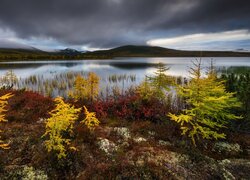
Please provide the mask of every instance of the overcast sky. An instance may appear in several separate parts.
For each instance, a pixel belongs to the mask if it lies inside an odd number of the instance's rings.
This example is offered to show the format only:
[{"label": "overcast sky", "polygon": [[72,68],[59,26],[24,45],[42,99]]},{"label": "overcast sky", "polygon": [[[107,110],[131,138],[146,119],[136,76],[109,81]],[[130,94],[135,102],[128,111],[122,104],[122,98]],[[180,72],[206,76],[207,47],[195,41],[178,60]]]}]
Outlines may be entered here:
[{"label": "overcast sky", "polygon": [[250,0],[70,0],[1,0],[0,5],[0,43],[3,42],[21,43],[44,49],[55,49],[69,47],[81,50],[86,50],[105,49],[130,44],[160,46],[179,49],[228,50],[243,49],[250,50]]}]

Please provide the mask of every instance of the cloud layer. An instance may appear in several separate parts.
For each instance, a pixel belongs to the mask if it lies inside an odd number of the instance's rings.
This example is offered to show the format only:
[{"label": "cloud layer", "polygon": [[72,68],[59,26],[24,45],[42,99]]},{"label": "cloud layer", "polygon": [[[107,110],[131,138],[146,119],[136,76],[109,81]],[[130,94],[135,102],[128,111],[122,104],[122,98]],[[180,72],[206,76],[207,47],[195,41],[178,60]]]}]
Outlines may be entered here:
[{"label": "cloud layer", "polygon": [[200,44],[209,44],[213,45],[212,47],[217,49],[216,45],[222,46],[220,45],[222,44],[217,44],[218,42],[231,43],[229,42],[249,41],[250,44],[250,31],[246,30],[234,30],[232,31],[228,31],[216,33],[202,33],[182,36],[170,38],[163,38],[151,40],[147,41],[147,44],[153,46],[173,47],[174,48],[187,47],[184,49],[189,49],[195,47],[199,49],[201,49]]},{"label": "cloud layer", "polygon": [[63,0],[1,0],[0,11],[0,33],[5,34],[3,38],[14,38],[35,44],[39,43],[49,46],[61,45],[77,47],[102,48],[108,48],[126,44],[145,44],[150,40],[162,38],[170,38],[195,34],[215,33],[239,30],[250,30],[250,1],[244,0],[166,0]]}]

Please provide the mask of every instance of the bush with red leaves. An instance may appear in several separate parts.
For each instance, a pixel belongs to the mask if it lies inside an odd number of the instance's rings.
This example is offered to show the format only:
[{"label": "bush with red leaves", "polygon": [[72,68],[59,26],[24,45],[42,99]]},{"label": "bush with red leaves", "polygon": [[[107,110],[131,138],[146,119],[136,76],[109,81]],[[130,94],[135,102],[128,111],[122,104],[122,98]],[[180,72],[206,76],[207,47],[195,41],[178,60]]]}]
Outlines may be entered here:
[{"label": "bush with red leaves", "polygon": [[[8,111],[7,112],[6,117],[9,121],[30,122],[36,122],[41,118],[45,118],[49,117],[48,112],[53,109],[54,105],[54,103],[52,99],[48,97],[44,97],[44,96],[34,92],[29,91],[13,90],[11,91],[7,91],[13,93],[14,95],[13,97],[9,99]],[[5,92],[0,92],[3,93]]]},{"label": "bush with red leaves", "polygon": [[169,105],[153,97],[147,100],[143,100],[138,94],[128,94],[126,95],[121,96],[114,98],[109,98],[105,100],[101,100],[94,102],[93,103],[91,109],[92,111],[96,112],[98,118],[99,117],[109,117],[130,120],[144,120],[157,121],[166,118],[166,114],[170,111]]}]

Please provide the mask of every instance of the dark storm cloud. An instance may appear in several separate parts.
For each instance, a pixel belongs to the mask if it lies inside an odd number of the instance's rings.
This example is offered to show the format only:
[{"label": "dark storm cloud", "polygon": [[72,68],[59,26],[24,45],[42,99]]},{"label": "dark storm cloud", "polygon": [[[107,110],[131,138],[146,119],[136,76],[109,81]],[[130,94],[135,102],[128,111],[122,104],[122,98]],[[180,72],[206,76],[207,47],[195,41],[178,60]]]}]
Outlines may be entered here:
[{"label": "dark storm cloud", "polygon": [[18,37],[26,39],[31,37],[52,38],[60,42],[71,45],[89,45],[95,47],[109,47],[127,44],[145,44],[148,39],[155,38],[193,33],[214,32],[238,29],[250,29],[250,1],[246,0],[71,0],[1,0],[0,5],[0,28],[7,28],[15,32]]}]

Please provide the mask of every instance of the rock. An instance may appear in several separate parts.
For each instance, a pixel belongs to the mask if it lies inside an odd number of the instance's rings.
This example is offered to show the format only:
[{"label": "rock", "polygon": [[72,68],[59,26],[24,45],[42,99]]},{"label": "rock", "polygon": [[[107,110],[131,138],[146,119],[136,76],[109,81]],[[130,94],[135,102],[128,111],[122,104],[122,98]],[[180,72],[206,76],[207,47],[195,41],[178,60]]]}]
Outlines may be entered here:
[{"label": "rock", "polygon": [[223,154],[233,156],[238,155],[243,152],[243,151],[240,146],[239,144],[235,143],[236,144],[232,144],[225,142],[217,142],[213,145],[215,146],[213,147],[212,151],[217,152],[221,154]]},{"label": "rock", "polygon": [[115,143],[114,143],[107,139],[99,138],[98,142],[96,143],[98,144],[100,149],[104,151],[105,153],[110,155],[112,153],[116,151],[117,151],[118,148]]},{"label": "rock", "polygon": [[125,127],[115,127],[114,130],[117,134],[121,136],[126,140],[130,139],[131,137],[131,135],[129,129]]}]

